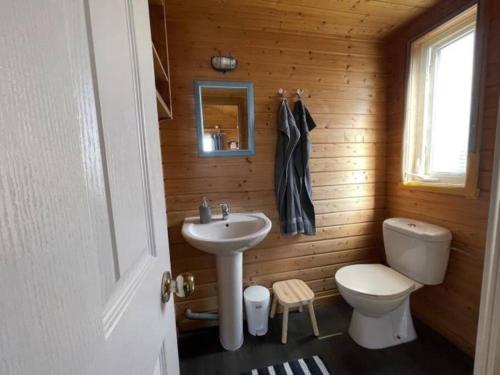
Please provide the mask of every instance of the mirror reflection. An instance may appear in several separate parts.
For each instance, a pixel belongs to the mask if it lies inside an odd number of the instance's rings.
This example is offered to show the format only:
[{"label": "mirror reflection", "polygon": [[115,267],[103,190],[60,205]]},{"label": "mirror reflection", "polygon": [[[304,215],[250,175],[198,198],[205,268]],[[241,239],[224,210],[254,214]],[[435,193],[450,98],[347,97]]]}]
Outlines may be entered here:
[{"label": "mirror reflection", "polygon": [[198,142],[200,156],[236,156],[253,155],[253,96],[251,84],[244,82],[205,82],[196,81],[197,101]]},{"label": "mirror reflection", "polygon": [[226,89],[202,88],[202,100],[203,120],[204,124],[203,149],[206,153],[216,150],[231,150],[248,149],[247,117],[246,100],[246,89]]}]

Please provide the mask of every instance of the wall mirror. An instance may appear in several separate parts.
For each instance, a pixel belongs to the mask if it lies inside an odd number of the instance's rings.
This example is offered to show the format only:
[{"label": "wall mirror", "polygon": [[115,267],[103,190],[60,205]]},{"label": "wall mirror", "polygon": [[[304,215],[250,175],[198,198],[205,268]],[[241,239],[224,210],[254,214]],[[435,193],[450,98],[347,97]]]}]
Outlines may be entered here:
[{"label": "wall mirror", "polygon": [[254,120],[254,107],[253,84],[248,82],[212,81],[195,81],[195,105],[197,128],[198,155],[204,157],[243,156],[255,155]]}]

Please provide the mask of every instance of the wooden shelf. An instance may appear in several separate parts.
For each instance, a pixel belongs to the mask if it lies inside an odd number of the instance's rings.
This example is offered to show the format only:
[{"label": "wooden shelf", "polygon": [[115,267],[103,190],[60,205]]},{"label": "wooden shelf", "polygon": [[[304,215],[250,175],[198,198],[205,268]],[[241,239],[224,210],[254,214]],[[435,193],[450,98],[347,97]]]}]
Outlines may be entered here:
[{"label": "wooden shelf", "polygon": [[165,0],[148,0],[152,43],[152,49],[156,90],[158,117],[160,120],[167,119],[172,119],[172,109],[168,50],[167,40],[166,17]]},{"label": "wooden shelf", "polygon": [[160,120],[165,119],[171,119],[172,117],[171,111],[170,109],[160,94],[157,89],[156,94],[157,106],[158,116]]},{"label": "wooden shelf", "polygon": [[155,80],[157,81],[164,82],[168,82],[169,78],[158,53],[153,42],[152,46],[154,62],[154,66]]}]

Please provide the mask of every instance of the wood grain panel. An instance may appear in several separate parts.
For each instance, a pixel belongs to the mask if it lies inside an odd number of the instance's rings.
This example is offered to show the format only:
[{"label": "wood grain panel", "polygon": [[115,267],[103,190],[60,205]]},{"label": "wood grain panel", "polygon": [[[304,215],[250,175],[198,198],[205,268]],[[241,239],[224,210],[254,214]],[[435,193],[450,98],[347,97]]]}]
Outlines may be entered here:
[{"label": "wood grain panel", "polygon": [[[196,22],[205,26],[213,22],[222,27],[230,27],[241,30],[252,31],[266,30],[299,35],[310,34],[319,36],[332,35],[372,39],[384,37],[398,26],[436,3],[436,0],[404,1],[400,0],[382,1],[338,0],[333,1],[323,0],[307,1],[303,0],[285,1],[279,0],[239,1],[223,2],[209,1],[199,2],[195,1],[169,0],[169,6],[182,4],[184,6],[176,8],[176,12],[169,15],[172,20],[183,22],[188,19],[191,23]],[[234,18],[237,13],[238,23]]]},{"label": "wood grain panel", "polygon": [[[213,206],[222,201],[228,202],[234,211],[257,210],[265,212],[273,221],[274,229],[262,244],[244,255],[244,284],[260,283],[269,287],[274,281],[297,277],[303,279],[317,292],[320,301],[330,301],[338,296],[332,277],[339,266],[350,263],[379,261],[383,255],[379,225],[385,216],[408,216],[443,225],[451,229],[454,237],[452,254],[446,280],[442,286],[424,288],[415,294],[412,304],[415,314],[469,353],[473,354],[491,177],[498,94],[500,90],[500,51],[500,27],[499,7],[491,4],[482,123],[479,181],[480,195],[474,200],[439,194],[399,189],[400,180],[405,71],[405,42],[469,1],[445,0],[401,0],[360,2],[356,0],[267,0],[223,2],[212,0],[204,2],[169,0],[168,5],[169,44],[171,55],[173,101],[177,114],[176,119],[160,124],[170,234],[174,272],[193,271],[199,286],[197,293],[186,300],[176,302],[180,329],[192,329],[214,323],[188,321],[183,316],[184,309],[189,307],[197,311],[213,311],[217,310],[215,265],[213,257],[190,247],[181,237],[180,228],[184,216],[194,215],[202,195],[207,195]],[[318,125],[312,133],[313,148],[311,166],[318,232],[315,237],[286,237],[279,234],[274,196],[273,175],[278,101],[274,92],[280,87],[305,89],[306,101]],[[257,154],[252,158],[202,159],[197,157],[192,86],[195,79],[249,80],[254,83]],[[233,52],[240,60],[239,69],[223,77],[210,69],[209,58],[220,50]]]},{"label": "wood grain panel", "polygon": [[403,121],[404,114],[405,48],[407,41],[458,9],[466,5],[471,1],[444,0],[438,5],[389,37],[387,44],[387,56],[391,70],[387,95],[390,99],[388,103],[388,129],[387,140],[386,177],[387,183],[386,216],[407,216],[438,224],[449,228],[453,234],[453,247],[445,280],[442,285],[422,288],[412,296],[412,310],[416,316],[441,333],[470,355],[474,354],[481,285],[483,256],[485,244],[492,165],[498,96],[500,89],[500,56],[498,52],[500,33],[499,21],[500,17],[499,10],[486,13],[489,31],[487,39],[486,76],[484,88],[483,112],[478,120],[482,127],[479,183],[480,193],[478,199],[471,199],[434,193],[401,189],[398,184],[400,180]]},{"label": "wood grain panel", "polygon": [[[273,230],[263,242],[244,254],[244,285],[257,283],[270,287],[274,281],[297,277],[303,279],[317,293],[319,300],[329,301],[338,295],[333,277],[338,267],[347,264],[382,260],[381,225],[384,213],[386,89],[388,71],[381,42],[373,39],[396,22],[383,11],[406,17],[422,10],[429,4],[414,7],[403,2],[394,8],[381,3],[360,3],[352,1],[353,10],[338,0],[338,9],[323,0],[311,5],[297,0],[292,2],[240,1],[221,3],[214,1],[168,1],[168,20],[172,94],[177,117],[173,120],[160,123],[173,272],[189,271],[194,273],[198,289],[190,298],[177,301],[177,316],[180,329],[198,328],[211,323],[187,321],[182,314],[187,307],[197,311],[217,311],[217,285],[214,257],[193,248],[186,243],[179,232],[185,216],[197,215],[197,207],[205,194],[214,208],[220,202],[229,202],[232,211],[264,211],[273,221]],[[274,165],[279,99],[276,94],[279,87],[285,87],[290,91],[298,87],[305,89],[305,100],[318,126],[311,134],[313,145],[311,164],[314,203],[316,208],[317,235],[289,237],[280,235],[274,195]],[[196,135],[192,86],[195,79],[249,80],[255,85],[256,156],[248,158],[197,158]],[[208,59],[219,50],[229,51],[239,58],[239,69],[224,76],[211,70]],[[362,19],[374,20],[363,25]],[[327,24],[322,24],[323,17],[327,17]]]}]

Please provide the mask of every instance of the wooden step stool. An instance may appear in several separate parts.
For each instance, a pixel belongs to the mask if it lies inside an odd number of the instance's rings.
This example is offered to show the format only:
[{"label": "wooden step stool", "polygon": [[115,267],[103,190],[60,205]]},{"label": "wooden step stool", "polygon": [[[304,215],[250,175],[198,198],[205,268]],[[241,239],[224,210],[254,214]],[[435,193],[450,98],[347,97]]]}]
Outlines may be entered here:
[{"label": "wooden step stool", "polygon": [[287,339],[288,320],[289,308],[299,307],[299,311],[303,311],[303,306],[307,304],[314,335],[319,336],[318,328],[313,306],[314,297],[314,293],[307,285],[304,281],[297,279],[292,279],[290,280],[275,282],[272,287],[273,291],[273,299],[270,317],[273,318],[276,312],[277,305],[278,303],[283,306],[282,341],[286,345]]}]

